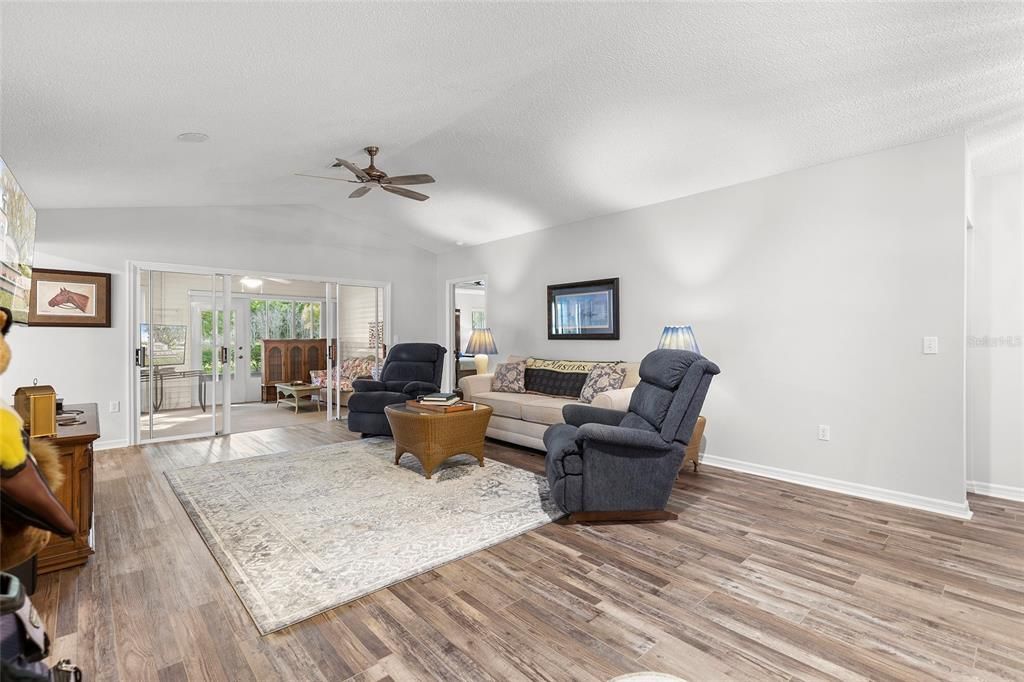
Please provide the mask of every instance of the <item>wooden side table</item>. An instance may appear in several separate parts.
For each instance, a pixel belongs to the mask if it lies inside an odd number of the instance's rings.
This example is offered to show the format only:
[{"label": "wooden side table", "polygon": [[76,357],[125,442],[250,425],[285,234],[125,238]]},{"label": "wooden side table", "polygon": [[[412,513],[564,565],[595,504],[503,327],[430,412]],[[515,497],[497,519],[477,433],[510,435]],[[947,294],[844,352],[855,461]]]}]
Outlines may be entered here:
[{"label": "wooden side table", "polygon": [[65,539],[54,534],[49,543],[38,555],[37,572],[43,574],[84,564],[94,552],[92,531],[93,525],[93,444],[100,436],[97,404],[92,404],[65,405],[65,413],[74,410],[82,410],[79,420],[84,424],[64,427],[59,426],[57,435],[49,440],[58,448],[65,479],[56,496],[77,524],[78,530],[74,536]]},{"label": "wooden side table", "polygon": [[415,408],[404,404],[385,406],[385,412],[393,433],[395,444],[395,464],[397,465],[404,453],[409,452],[420,461],[426,478],[430,479],[437,467],[452,455],[468,454],[477,458],[480,466],[484,466],[484,452],[485,434],[493,408],[477,403],[476,409],[447,413]]},{"label": "wooden side table", "polygon": [[699,450],[706,424],[706,420],[704,416],[698,416],[692,436],[689,444],[685,450],[684,457],[682,464],[683,466],[687,462],[691,462],[693,467],[693,471],[696,472],[698,468],[699,458]]},{"label": "wooden side table", "polygon": [[285,384],[276,384],[277,400],[275,407],[282,404],[293,407],[296,414],[298,413],[299,409],[300,400],[308,396],[311,402],[315,401],[318,413],[321,411],[320,404],[320,393],[321,387],[310,384]]}]

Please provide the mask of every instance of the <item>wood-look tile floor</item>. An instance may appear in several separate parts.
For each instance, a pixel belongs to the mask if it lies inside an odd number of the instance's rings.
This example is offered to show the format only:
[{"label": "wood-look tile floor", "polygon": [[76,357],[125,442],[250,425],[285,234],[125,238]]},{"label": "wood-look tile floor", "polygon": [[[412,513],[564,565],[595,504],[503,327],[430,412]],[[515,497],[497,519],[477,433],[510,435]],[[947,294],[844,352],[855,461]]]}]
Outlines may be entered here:
[{"label": "wood-look tile floor", "polygon": [[[352,437],[342,424],[318,424],[268,430],[215,439],[102,452],[96,455],[96,555],[83,567],[43,576],[35,597],[54,642],[53,658],[70,657],[85,669],[87,680],[509,680],[606,680],[623,672],[661,670],[692,680],[751,679],[1024,679],[1024,505],[972,496],[975,519],[966,522],[708,467],[681,474],[670,507],[681,515],[677,522],[629,526],[574,527],[552,524],[265,637],[260,636],[162,476],[167,469],[318,445]],[[536,453],[490,442],[487,456],[539,472],[544,461]]]}]

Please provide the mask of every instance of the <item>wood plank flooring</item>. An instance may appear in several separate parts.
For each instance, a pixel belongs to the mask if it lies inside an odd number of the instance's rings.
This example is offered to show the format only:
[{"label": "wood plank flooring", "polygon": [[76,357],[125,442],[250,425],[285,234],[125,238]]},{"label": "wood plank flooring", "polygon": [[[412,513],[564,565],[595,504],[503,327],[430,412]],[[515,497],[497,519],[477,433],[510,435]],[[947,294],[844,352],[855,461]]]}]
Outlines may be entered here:
[{"label": "wood plank flooring", "polygon": [[[314,424],[233,435],[229,437],[102,452],[96,455],[96,554],[85,567],[43,576],[35,598],[54,643],[52,660],[68,656],[84,668],[87,680],[298,680],[606,680],[618,674],[644,670],[670,672],[690,680],[811,680],[1024,679],[1024,504],[972,496],[975,519],[966,522],[708,467],[681,474],[670,504],[679,521],[651,525],[574,527],[552,524],[266,637],[260,636],[165,481],[163,470],[305,447],[351,438],[343,424]],[[490,441],[486,456],[539,472],[544,462],[538,454]]]}]

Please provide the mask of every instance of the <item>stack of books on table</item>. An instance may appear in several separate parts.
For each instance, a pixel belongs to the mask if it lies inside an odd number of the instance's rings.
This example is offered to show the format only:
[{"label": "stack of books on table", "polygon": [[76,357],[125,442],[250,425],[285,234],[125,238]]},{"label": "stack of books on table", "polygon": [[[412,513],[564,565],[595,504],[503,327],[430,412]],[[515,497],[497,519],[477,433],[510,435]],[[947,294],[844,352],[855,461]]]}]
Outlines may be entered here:
[{"label": "stack of books on table", "polygon": [[467,403],[463,403],[459,397],[453,393],[433,393],[421,397],[414,401],[409,401],[410,405],[436,411],[445,412],[466,410],[473,409],[474,405]]},{"label": "stack of books on table", "polygon": [[419,399],[422,403],[430,405],[438,405],[449,406],[460,402],[460,398],[454,393],[432,393],[420,397]]}]

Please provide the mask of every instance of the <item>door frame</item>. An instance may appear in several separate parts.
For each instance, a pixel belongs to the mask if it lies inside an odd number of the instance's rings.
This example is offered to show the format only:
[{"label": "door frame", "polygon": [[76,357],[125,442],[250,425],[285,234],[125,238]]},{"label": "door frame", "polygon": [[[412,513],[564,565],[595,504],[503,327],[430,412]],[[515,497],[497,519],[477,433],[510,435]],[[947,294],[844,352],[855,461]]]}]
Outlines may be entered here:
[{"label": "door frame", "polygon": [[[454,330],[452,320],[455,308],[454,301],[454,285],[464,282],[481,280],[484,285],[485,293],[490,290],[488,275],[484,274],[472,274],[459,277],[446,279],[442,290],[443,312],[441,337],[444,341],[444,347],[449,349],[443,370],[442,387],[452,389],[456,388],[454,381],[456,373],[456,359],[459,349],[453,348],[454,342]],[[490,325],[490,317],[488,307],[489,296],[485,295],[484,306],[485,315]]]},{"label": "door frame", "polygon": [[[127,295],[126,299],[127,339],[126,365],[128,369],[126,380],[127,408],[124,413],[127,424],[126,432],[129,436],[129,445],[137,445],[141,442],[138,414],[142,399],[139,382],[135,380],[134,360],[135,330],[140,322],[138,306],[139,302],[139,272],[148,270],[208,276],[221,275],[228,277],[249,275],[355,286],[377,287],[383,290],[384,304],[383,318],[386,338],[390,338],[392,331],[391,301],[392,289],[391,281],[344,278],[306,273],[269,272],[259,268],[239,268],[235,267],[221,268],[150,261],[126,260]],[[224,406],[224,419],[225,429],[214,437],[230,434],[230,403]],[[145,440],[145,444],[180,439],[181,437],[172,436]]]}]

